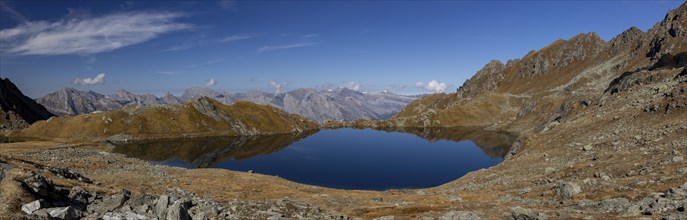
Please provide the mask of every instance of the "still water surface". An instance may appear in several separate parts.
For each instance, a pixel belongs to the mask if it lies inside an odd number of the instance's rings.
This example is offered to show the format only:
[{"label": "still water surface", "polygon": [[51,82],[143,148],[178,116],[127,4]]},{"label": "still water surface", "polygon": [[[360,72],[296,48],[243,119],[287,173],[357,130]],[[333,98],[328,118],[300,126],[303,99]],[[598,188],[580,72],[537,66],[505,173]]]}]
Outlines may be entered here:
[{"label": "still water surface", "polygon": [[203,167],[220,168],[241,171],[252,170],[257,173],[279,176],[292,181],[320,186],[349,189],[369,189],[374,190],[433,187],[455,180],[469,172],[495,165],[501,162],[514,138],[512,134],[485,131],[473,128],[427,129],[406,130],[402,132],[390,132],[367,129],[362,130],[350,129],[323,130],[314,134],[293,134],[250,137],[199,139],[186,139],[139,143],[117,146],[114,151],[149,161],[153,163],[192,168]]}]

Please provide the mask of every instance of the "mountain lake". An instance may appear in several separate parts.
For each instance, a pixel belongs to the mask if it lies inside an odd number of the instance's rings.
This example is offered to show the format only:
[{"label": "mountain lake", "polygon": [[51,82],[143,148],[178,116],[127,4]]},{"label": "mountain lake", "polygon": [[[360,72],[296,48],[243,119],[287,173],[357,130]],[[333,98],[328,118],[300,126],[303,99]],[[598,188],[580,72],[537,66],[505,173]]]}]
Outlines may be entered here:
[{"label": "mountain lake", "polygon": [[115,146],[114,152],[149,161],[150,163],[189,168],[218,168],[239,171],[252,171],[256,173],[277,176],[300,183],[333,188],[375,190],[424,188],[437,186],[454,180],[472,171],[490,167],[502,162],[516,136],[509,133],[486,131],[479,128],[464,128],[424,128],[389,131],[344,128],[308,133],[231,137],[224,138],[180,139],[156,141],[144,141]]}]

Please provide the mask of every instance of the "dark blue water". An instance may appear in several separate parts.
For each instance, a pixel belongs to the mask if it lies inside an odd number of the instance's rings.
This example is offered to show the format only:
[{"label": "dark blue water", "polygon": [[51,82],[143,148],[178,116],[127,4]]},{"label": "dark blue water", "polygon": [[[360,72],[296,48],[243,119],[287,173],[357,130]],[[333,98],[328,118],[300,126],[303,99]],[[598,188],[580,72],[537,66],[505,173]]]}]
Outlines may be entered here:
[{"label": "dark blue water", "polygon": [[[320,186],[349,189],[370,189],[375,190],[409,188],[420,188],[437,186],[454,180],[469,172],[501,163],[504,150],[490,145],[487,152],[469,140],[457,141],[441,140],[429,141],[413,134],[372,130],[338,129],[335,130],[324,130],[305,138],[290,136],[278,137],[271,141],[265,141],[261,139],[239,140],[215,140],[212,145],[205,141],[197,140],[175,149],[168,146],[175,143],[180,144],[184,141],[175,141],[161,145],[159,151],[147,152],[152,146],[138,146],[135,150],[119,148],[119,151],[163,164],[190,168],[197,167],[209,167],[243,171],[252,170],[257,173],[275,175],[296,182]],[[162,150],[167,155],[157,158]],[[169,152],[184,151],[177,155]],[[197,151],[210,151],[205,154]],[[266,149],[253,150],[257,147]],[[236,143],[244,144],[236,147]],[[213,144],[221,146],[213,148]],[[499,149],[495,154],[493,149]]]}]

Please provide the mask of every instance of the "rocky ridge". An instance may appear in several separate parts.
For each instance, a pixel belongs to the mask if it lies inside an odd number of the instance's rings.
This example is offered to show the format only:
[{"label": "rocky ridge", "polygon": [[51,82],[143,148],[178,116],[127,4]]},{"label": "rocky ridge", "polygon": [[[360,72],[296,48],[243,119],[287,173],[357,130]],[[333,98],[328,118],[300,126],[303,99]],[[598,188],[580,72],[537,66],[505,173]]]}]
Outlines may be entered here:
[{"label": "rocky ridge", "polygon": [[47,119],[53,115],[42,106],[24,95],[9,79],[5,78],[6,79],[0,79],[0,130],[11,130],[24,128],[37,121]]},{"label": "rocky ridge", "polygon": [[312,89],[299,89],[283,93],[271,93],[259,91],[252,91],[244,93],[221,93],[208,88],[188,88],[179,98],[169,93],[162,97],[157,97],[151,94],[139,95],[131,93],[125,90],[120,90],[111,95],[104,95],[91,91],[81,91],[71,88],[65,88],[37,99],[37,102],[45,106],[56,115],[73,115],[84,114],[99,111],[113,111],[129,106],[145,106],[169,104],[180,104],[203,97],[209,97],[227,105],[236,102],[245,101],[272,106],[294,114],[298,114],[320,123],[328,120],[345,121],[364,119],[378,120],[387,118],[399,111],[417,97],[413,96],[404,96],[386,92],[373,94],[360,92],[345,88],[328,91],[319,91]]}]

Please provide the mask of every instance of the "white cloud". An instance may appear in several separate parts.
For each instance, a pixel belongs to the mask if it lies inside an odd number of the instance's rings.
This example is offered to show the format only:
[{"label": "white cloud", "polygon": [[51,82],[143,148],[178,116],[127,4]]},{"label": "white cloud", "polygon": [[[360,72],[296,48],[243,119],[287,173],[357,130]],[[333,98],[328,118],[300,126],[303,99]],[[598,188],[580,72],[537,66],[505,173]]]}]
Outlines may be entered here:
[{"label": "white cloud", "polygon": [[346,88],[350,88],[349,89],[357,91],[360,90],[361,86],[362,85],[358,82],[356,81],[352,81],[347,83]]},{"label": "white cloud", "polygon": [[98,17],[79,17],[75,18],[68,16],[61,20],[53,22],[43,21],[32,21],[21,24],[16,27],[0,30],[0,49],[14,54],[25,55],[50,55],[79,54],[83,55],[111,51],[127,46],[144,42],[152,39],[162,34],[192,28],[192,25],[174,21],[184,15],[180,13],[157,11],[138,11],[136,12],[121,12]]},{"label": "white cloud", "polygon": [[299,43],[286,45],[276,46],[265,46],[258,49],[258,53],[268,51],[279,50],[295,48],[312,46],[316,45],[320,42],[307,42],[305,43]]},{"label": "white cloud", "polygon": [[418,87],[423,88],[430,91],[440,92],[444,92],[448,86],[447,85],[446,83],[440,83],[435,80],[432,80],[426,84],[422,82],[419,82],[415,83],[415,86]]},{"label": "white cloud", "polygon": [[101,73],[96,76],[97,77],[91,78],[76,78],[73,82],[74,85],[87,85],[104,84],[105,82],[105,74],[103,73]]},{"label": "white cloud", "polygon": [[213,78],[212,78],[207,82],[206,86],[209,87],[213,86],[218,82]]},{"label": "white cloud", "polygon": [[254,34],[250,33],[248,34],[237,34],[229,36],[226,37],[219,40],[218,42],[227,42],[243,40],[248,39],[255,38],[259,36],[258,34]]},{"label": "white cloud", "polygon": [[286,87],[288,84],[288,82],[277,82],[276,80],[272,80],[270,81],[269,82],[270,86],[274,88],[275,89],[275,93],[280,93],[282,88]]}]

